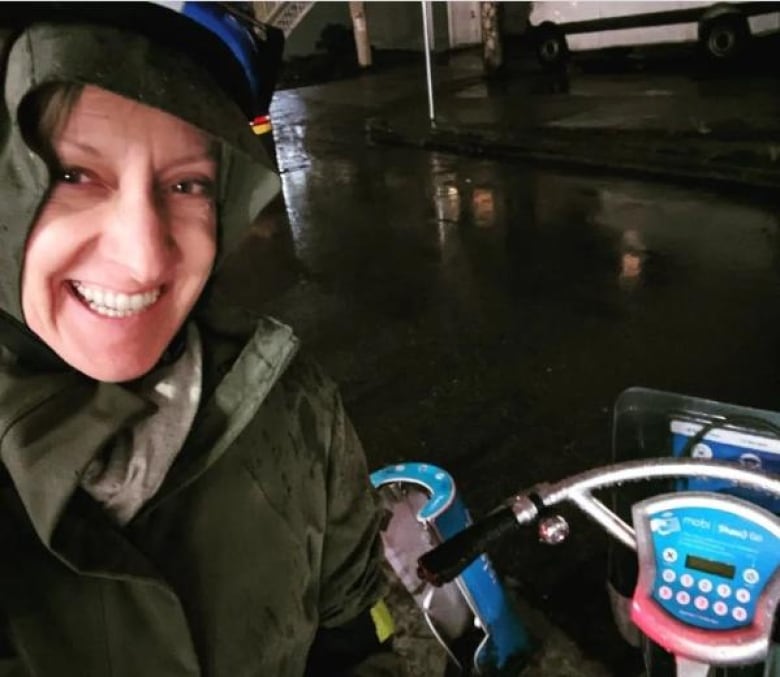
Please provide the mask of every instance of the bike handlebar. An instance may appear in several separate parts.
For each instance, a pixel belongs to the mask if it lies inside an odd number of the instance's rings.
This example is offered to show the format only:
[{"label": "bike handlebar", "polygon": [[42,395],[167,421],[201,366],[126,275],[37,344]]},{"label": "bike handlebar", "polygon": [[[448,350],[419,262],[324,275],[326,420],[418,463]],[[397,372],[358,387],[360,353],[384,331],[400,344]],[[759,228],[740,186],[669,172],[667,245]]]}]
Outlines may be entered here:
[{"label": "bike handlebar", "polygon": [[478,556],[506,534],[516,530],[536,519],[541,509],[569,500],[599,524],[608,533],[629,547],[636,548],[633,529],[589,492],[630,482],[679,477],[701,477],[727,480],[780,498],[780,477],[744,468],[729,462],[682,458],[655,458],[612,465],[587,471],[553,484],[540,485],[515,497],[506,505],[478,521],[418,558],[418,575],[421,580],[440,586],[454,579]]},{"label": "bike handlebar", "polygon": [[418,561],[418,575],[420,579],[431,583],[437,587],[452,580],[476,558],[487,549],[490,545],[509,533],[518,530],[522,527],[511,507],[506,506],[498,510],[463,530],[437,547],[421,556]]}]

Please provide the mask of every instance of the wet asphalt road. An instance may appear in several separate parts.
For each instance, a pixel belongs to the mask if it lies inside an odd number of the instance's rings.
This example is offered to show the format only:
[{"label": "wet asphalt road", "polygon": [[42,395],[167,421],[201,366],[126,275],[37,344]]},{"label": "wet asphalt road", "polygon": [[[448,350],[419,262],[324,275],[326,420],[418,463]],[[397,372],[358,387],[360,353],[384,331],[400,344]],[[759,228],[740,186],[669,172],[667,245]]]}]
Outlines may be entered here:
[{"label": "wet asphalt road", "polygon": [[[261,219],[239,257],[239,272],[227,283],[242,302],[261,306],[294,326],[308,347],[338,381],[373,468],[406,458],[442,464],[454,475],[473,513],[482,514],[517,490],[543,480],[554,480],[610,461],[611,406],[624,389],[638,385],[770,409],[780,409],[780,223],[778,205],[765,195],[733,195],[605,176],[589,176],[399,148],[368,146],[363,138],[362,119],[384,108],[420,104],[421,91],[399,75],[278,93],[273,108],[286,205]],[[612,631],[603,584],[606,537],[576,518],[572,539],[555,551],[531,540],[501,544],[493,553],[496,566],[518,593],[572,636],[587,655],[603,662],[614,675],[637,674],[638,662]]]}]

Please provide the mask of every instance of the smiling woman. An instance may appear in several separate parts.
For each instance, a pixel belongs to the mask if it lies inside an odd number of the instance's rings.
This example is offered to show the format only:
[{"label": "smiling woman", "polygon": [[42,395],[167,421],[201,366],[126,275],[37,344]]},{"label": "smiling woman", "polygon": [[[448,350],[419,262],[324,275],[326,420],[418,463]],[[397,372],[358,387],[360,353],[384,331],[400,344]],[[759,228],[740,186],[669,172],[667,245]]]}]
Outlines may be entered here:
[{"label": "smiling woman", "polygon": [[196,22],[186,14],[188,3],[25,3],[0,7],[0,272],[0,676],[88,677],[285,675],[398,674],[385,620],[376,626],[383,590],[378,533],[383,515],[370,483],[363,453],[335,386],[300,351],[291,328],[218,297],[211,284],[262,208],[276,195],[280,184],[260,140],[249,127],[261,108],[256,81],[267,63],[261,29],[225,3],[195,3]]},{"label": "smiling woman", "polygon": [[43,148],[50,148],[52,185],[49,195],[34,225],[26,246],[22,283],[22,307],[27,325],[71,366],[100,381],[127,381],[143,375],[155,365],[195,305],[210,274],[216,251],[216,215],[214,201],[217,168],[209,137],[181,119],[90,85],[81,90],[58,90],[50,97],[48,111],[70,109],[66,117],[44,116],[42,127],[53,129],[53,138],[42,138]]}]

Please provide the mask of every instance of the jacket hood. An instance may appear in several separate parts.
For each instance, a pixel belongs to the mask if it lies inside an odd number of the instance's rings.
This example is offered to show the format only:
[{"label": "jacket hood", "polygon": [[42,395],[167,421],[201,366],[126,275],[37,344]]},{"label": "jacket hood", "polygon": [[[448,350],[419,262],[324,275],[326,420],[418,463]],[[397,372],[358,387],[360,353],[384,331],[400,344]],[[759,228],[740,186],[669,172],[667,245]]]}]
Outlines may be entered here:
[{"label": "jacket hood", "polygon": [[[37,90],[52,83],[92,84],[178,116],[213,136],[220,145],[220,175],[217,213],[219,230],[217,268],[263,207],[278,193],[280,182],[259,139],[251,131],[245,113],[223,85],[189,55],[124,26],[107,25],[100,22],[76,23],[72,18],[67,21],[36,20],[27,24],[0,27],[0,67],[4,94],[0,103],[0,342],[18,354],[20,344],[32,349],[37,359],[45,361],[47,348],[26,328],[22,312],[20,283],[26,239],[49,190],[49,169],[28,143],[24,133],[30,123],[25,118],[26,103]],[[154,8],[160,17],[176,16],[170,9]],[[178,23],[182,30],[190,31],[189,25]]]}]

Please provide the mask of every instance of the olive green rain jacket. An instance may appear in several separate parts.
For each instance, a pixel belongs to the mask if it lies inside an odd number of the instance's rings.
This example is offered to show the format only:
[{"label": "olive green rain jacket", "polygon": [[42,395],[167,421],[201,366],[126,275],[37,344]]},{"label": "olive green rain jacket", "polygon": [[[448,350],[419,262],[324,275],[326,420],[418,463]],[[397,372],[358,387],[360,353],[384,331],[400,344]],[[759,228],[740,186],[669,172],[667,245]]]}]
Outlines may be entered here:
[{"label": "olive green rain jacket", "polygon": [[[220,250],[222,254],[279,187],[241,112],[231,106],[212,80],[180,56],[150,45],[145,38],[110,27],[38,25],[0,29],[4,99],[0,117],[0,502],[0,677],[187,677],[205,675],[225,677],[302,675],[314,636],[324,628],[340,628],[373,605],[383,586],[378,566],[378,511],[358,440],[345,415],[336,387],[296,352],[298,343],[288,328],[270,320],[257,320],[205,300],[196,314],[204,349],[203,392],[195,422],[160,490],[123,529],[116,526],[77,483],[89,460],[151,412],[151,404],[120,384],[98,383],[67,367],[25,330],[20,308],[19,281],[25,239],[48,187],[48,171],[24,141],[24,108],[27,94],[44,83],[62,80],[91,82],[185,117],[221,139]],[[392,653],[369,655],[350,675],[398,674]]]}]

